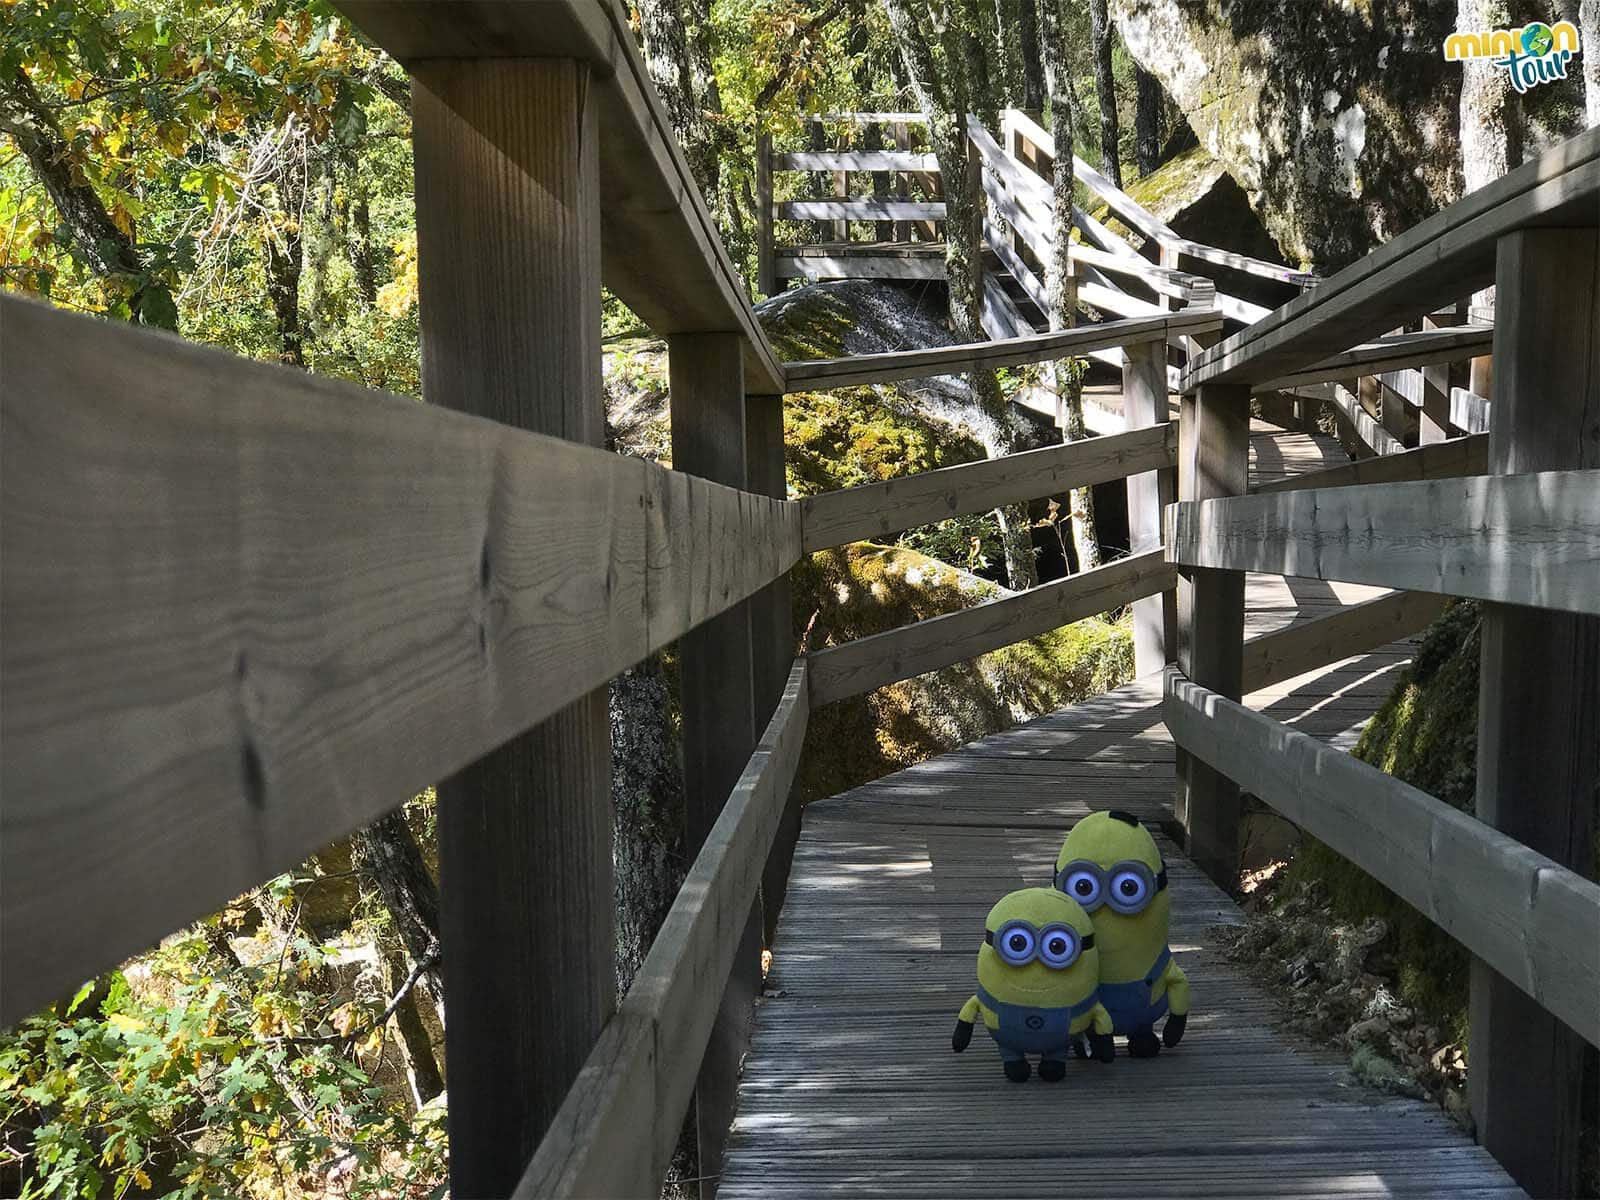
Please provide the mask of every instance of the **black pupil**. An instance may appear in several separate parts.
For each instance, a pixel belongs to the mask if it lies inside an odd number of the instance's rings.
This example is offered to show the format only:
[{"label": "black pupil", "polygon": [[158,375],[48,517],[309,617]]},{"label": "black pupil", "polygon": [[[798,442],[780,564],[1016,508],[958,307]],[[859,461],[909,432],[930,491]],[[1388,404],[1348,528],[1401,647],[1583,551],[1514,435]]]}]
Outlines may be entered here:
[{"label": "black pupil", "polygon": [[1132,879],[1125,879],[1122,884],[1122,890],[1125,895],[1132,896],[1138,891],[1138,885],[1136,881]]},{"label": "black pupil", "polygon": [[1058,937],[1051,939],[1049,944],[1049,948],[1052,954],[1059,956],[1065,954],[1067,947],[1064,939]]},{"label": "black pupil", "polygon": [[1086,895],[1092,890],[1092,883],[1087,879],[1080,879],[1076,885],[1076,890],[1079,894]]},{"label": "black pupil", "polygon": [[1025,950],[1027,944],[1026,939],[1021,933],[1012,935],[1010,942],[1011,947],[1014,951],[1019,952]]}]

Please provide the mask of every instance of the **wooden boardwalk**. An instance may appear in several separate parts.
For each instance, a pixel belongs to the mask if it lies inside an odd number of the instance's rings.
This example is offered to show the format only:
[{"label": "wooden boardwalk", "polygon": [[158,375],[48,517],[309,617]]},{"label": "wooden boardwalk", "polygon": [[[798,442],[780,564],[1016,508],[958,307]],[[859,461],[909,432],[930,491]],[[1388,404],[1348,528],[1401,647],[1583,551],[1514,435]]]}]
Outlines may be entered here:
[{"label": "wooden boardwalk", "polygon": [[[1170,817],[1174,748],[1160,717],[1160,682],[1147,678],[807,808],[764,999],[759,1004],[721,1186],[722,1197],[882,1196],[1521,1196],[1495,1161],[1430,1104],[1384,1096],[1353,1081],[1340,1056],[1279,1033],[1277,1003],[1221,955],[1216,928],[1241,921],[1239,909],[1163,838],[1174,894],[1172,944],[1194,986],[1194,1008],[1185,1042],[1151,1061],[1119,1057],[1112,1066],[1074,1061],[1063,1083],[1011,1085],[981,1030],[961,1056],[948,1048],[957,1010],[973,989],[974,960],[987,908],[1007,890],[1048,883],[1059,842],[1072,821],[1098,808],[1121,807],[1156,825]],[[1332,665],[1249,696],[1247,703],[1320,738],[1348,747],[1408,659],[1403,642]],[[1374,589],[1250,575],[1247,587],[1247,637],[1368,597]],[[1281,433],[1258,423],[1252,436],[1253,466],[1261,479],[1312,470],[1343,459],[1333,439]]]}]

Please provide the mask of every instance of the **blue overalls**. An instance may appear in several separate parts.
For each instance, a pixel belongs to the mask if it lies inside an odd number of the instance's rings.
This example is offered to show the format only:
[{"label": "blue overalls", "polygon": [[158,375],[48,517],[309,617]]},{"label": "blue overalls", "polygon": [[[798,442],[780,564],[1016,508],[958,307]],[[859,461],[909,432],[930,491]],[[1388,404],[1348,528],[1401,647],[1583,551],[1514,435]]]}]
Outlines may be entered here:
[{"label": "blue overalls", "polygon": [[1164,947],[1152,966],[1142,979],[1121,983],[1099,983],[1098,999],[1106,1008],[1112,1020],[1114,1033],[1125,1035],[1151,1026],[1168,1012],[1168,998],[1164,991],[1159,1000],[1151,1001],[1152,990],[1156,982],[1160,979],[1172,957],[1171,948]]},{"label": "blue overalls", "polygon": [[1067,1055],[1071,1023],[1094,1008],[1098,998],[1094,991],[1079,1002],[1067,1007],[1037,1007],[999,1002],[979,984],[977,995],[981,1005],[997,1016],[997,1027],[989,1030],[1004,1062],[1022,1059],[1025,1053],[1036,1053],[1048,1058],[1064,1059]]}]

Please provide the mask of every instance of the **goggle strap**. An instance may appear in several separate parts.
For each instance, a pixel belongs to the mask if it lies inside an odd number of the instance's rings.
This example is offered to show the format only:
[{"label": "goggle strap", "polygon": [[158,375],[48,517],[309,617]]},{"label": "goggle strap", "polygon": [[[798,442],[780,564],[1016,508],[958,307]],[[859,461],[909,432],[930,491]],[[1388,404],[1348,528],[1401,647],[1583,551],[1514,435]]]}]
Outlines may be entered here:
[{"label": "goggle strap", "polygon": [[[1086,949],[1093,948],[1094,944],[1094,935],[1092,932],[1088,934],[1079,934],[1080,951]],[[992,946],[994,941],[994,931],[986,929],[984,939],[985,943]]]}]

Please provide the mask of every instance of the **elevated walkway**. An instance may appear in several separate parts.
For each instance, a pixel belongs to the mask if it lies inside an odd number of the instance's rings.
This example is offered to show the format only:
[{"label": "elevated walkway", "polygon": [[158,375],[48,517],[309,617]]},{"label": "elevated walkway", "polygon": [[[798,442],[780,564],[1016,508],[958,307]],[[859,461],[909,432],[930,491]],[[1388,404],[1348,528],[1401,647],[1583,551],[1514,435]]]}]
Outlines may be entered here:
[{"label": "elevated walkway", "polygon": [[[1340,1056],[1276,1031],[1281,1008],[1223,954],[1217,929],[1242,921],[1239,909],[1164,836],[1158,837],[1173,880],[1172,945],[1193,984],[1194,1010],[1184,1042],[1153,1060],[1129,1060],[1120,1045],[1114,1065],[1074,1061],[1062,1083],[1011,1085],[982,1032],[961,1056],[947,1048],[956,1013],[973,988],[974,960],[987,908],[1009,890],[1046,883],[1063,833],[1079,817],[1114,805],[1158,829],[1172,820],[1174,745],[1161,718],[1160,678],[1140,680],[806,808],[766,988],[758,1007],[719,1194],[723,1197],[902,1196],[1521,1196],[1502,1168],[1434,1105],[1383,1095],[1354,1081]],[[1410,658],[1406,640],[1328,665],[1248,695],[1245,704],[1333,745],[1349,749]],[[1246,586],[1246,638],[1277,630],[1379,594],[1377,589],[1252,573]],[[1275,431],[1257,421],[1251,434],[1253,484],[1334,465],[1345,457],[1331,437]]]}]

